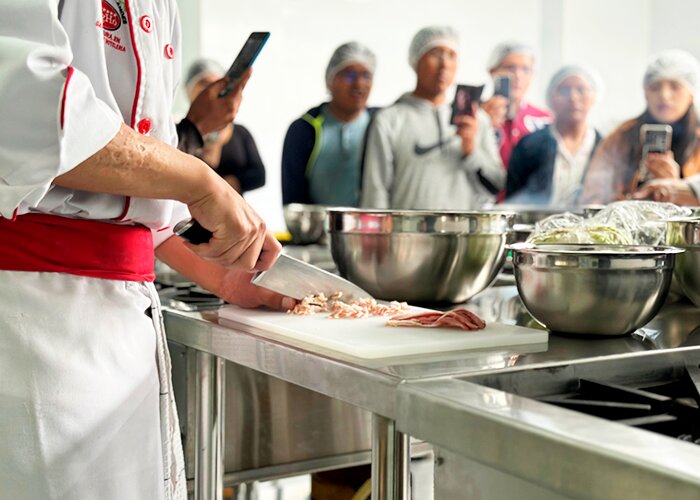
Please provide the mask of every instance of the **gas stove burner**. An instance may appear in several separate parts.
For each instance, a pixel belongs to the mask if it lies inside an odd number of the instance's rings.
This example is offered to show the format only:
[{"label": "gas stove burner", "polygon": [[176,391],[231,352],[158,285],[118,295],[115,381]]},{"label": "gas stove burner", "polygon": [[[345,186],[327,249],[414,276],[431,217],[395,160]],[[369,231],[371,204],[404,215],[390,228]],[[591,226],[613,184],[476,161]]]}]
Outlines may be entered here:
[{"label": "gas stove burner", "polygon": [[226,303],[223,300],[204,289],[193,284],[186,286],[179,284],[177,286],[163,288],[159,291],[159,295],[163,304],[174,309],[186,311],[200,311],[218,308]]},{"label": "gas stove burner", "polygon": [[550,395],[535,398],[539,401],[614,421],[618,423],[659,433],[685,441],[700,445],[700,370],[696,364],[686,365],[684,373],[678,379],[635,387],[604,383],[584,378],[578,379],[578,388],[570,393]]}]

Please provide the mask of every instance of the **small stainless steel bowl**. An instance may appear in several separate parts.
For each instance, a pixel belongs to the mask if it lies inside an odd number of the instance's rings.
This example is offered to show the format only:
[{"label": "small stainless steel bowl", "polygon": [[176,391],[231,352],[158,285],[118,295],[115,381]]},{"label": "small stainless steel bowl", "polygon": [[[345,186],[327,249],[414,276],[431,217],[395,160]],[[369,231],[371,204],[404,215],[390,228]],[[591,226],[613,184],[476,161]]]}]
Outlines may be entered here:
[{"label": "small stainless steel bowl", "polygon": [[284,206],[283,211],[284,219],[289,232],[291,234],[293,243],[302,245],[322,242],[325,236],[326,206],[307,204],[292,203]]},{"label": "small stainless steel bowl", "polygon": [[700,307],[700,217],[680,218],[667,221],[666,244],[683,249],[686,251],[677,257],[674,274],[684,294],[693,302],[696,307]]},{"label": "small stainless steel bowl", "polygon": [[414,302],[464,302],[493,282],[502,266],[506,255],[505,245],[511,231],[514,213],[405,210],[401,211],[328,208],[329,233],[332,256],[341,275],[366,290],[376,298]]},{"label": "small stainless steel bowl", "polygon": [[621,335],[629,333],[644,325],[652,319],[662,306],[670,287],[676,255],[684,251],[676,248],[664,247],[591,245],[539,245],[517,244],[512,246],[514,271],[517,287],[524,304],[533,317],[551,331],[572,334],[597,335]]}]

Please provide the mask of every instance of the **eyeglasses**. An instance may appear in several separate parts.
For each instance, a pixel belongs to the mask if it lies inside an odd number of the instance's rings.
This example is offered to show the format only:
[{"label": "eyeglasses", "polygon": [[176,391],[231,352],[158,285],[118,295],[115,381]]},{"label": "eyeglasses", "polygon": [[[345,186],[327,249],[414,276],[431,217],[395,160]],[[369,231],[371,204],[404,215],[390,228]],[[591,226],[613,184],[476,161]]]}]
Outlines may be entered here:
[{"label": "eyeglasses", "polygon": [[354,83],[357,79],[362,78],[368,81],[372,81],[373,77],[372,72],[365,70],[363,71],[347,69],[340,72],[340,75],[344,82],[349,84]]},{"label": "eyeglasses", "polygon": [[520,73],[527,76],[533,73],[533,67],[526,65],[522,65],[510,64],[499,67],[501,68],[499,69],[507,73],[514,74]]},{"label": "eyeglasses", "polygon": [[592,90],[590,87],[582,86],[569,86],[564,85],[557,87],[556,92],[559,96],[564,97],[569,97],[575,93],[582,97],[587,97],[592,94]]},{"label": "eyeglasses", "polygon": [[457,54],[454,50],[443,48],[436,47],[429,50],[426,54],[428,56],[438,60],[442,60],[446,62],[452,62],[457,60]]}]

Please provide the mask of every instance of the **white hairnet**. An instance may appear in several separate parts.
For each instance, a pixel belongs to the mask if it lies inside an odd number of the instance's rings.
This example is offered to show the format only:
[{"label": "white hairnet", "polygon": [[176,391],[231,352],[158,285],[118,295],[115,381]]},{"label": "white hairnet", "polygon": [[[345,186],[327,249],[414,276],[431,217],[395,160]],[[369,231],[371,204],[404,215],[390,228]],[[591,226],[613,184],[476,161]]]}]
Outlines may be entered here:
[{"label": "white hairnet", "polygon": [[647,67],[644,77],[643,84],[645,88],[660,80],[672,80],[684,84],[694,95],[700,83],[700,66],[696,58],[686,51],[675,49],[661,52],[654,57]]},{"label": "white hairnet", "polygon": [[329,89],[332,82],[337,73],[348,66],[354,64],[360,64],[366,67],[373,75],[376,68],[376,58],[373,52],[365,46],[357,42],[349,42],[337,47],[331,57],[326,70],[326,84]]},{"label": "white hairnet", "polygon": [[516,53],[519,54],[523,54],[529,56],[534,60],[534,49],[528,44],[517,41],[508,41],[499,44],[495,47],[490,56],[487,63],[487,70],[492,71],[496,69],[508,55]]},{"label": "white hairnet", "polygon": [[557,88],[563,80],[570,76],[577,76],[587,81],[593,93],[597,99],[600,99],[604,90],[603,82],[598,72],[594,69],[589,67],[577,65],[568,65],[559,69],[551,78],[546,91],[547,104],[551,109],[552,105],[552,97]]},{"label": "white hairnet", "polygon": [[449,26],[432,26],[423,28],[415,34],[410,44],[408,61],[411,67],[415,70],[421,57],[431,49],[437,47],[447,47],[457,52],[459,43],[459,38],[456,30]]},{"label": "white hairnet", "polygon": [[185,87],[189,90],[203,77],[208,74],[213,74],[220,78],[224,76],[224,70],[222,66],[214,60],[202,58],[193,62],[188,69],[185,80]]}]

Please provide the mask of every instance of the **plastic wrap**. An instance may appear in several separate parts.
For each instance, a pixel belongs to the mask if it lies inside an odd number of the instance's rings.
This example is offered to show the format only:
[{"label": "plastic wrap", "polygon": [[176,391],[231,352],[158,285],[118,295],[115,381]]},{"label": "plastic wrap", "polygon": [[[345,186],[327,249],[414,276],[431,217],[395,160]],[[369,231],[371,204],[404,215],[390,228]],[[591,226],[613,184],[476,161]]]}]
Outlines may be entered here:
[{"label": "plastic wrap", "polygon": [[558,243],[600,244],[643,245],[664,245],[666,233],[666,220],[673,217],[686,216],[692,214],[690,209],[672,204],[647,201],[620,201],[609,205],[590,218],[585,219],[574,214],[566,213],[551,216],[539,222],[527,241],[535,244]]}]

